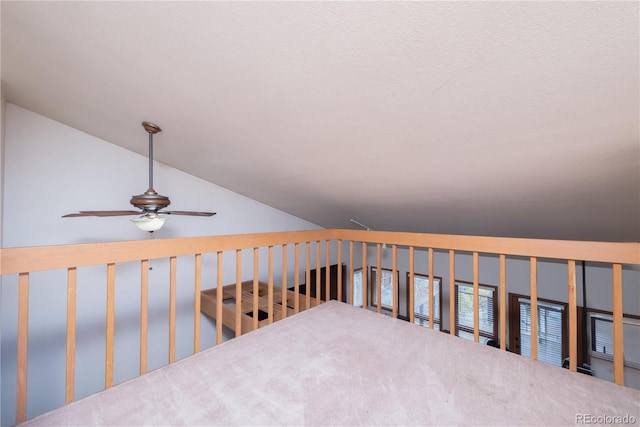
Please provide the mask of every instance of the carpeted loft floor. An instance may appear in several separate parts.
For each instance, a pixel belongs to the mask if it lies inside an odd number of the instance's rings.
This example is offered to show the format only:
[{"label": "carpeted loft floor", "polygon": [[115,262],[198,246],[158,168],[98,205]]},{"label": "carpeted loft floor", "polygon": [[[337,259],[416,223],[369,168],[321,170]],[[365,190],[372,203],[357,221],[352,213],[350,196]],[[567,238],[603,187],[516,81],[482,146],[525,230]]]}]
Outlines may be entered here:
[{"label": "carpeted loft floor", "polygon": [[421,425],[541,425],[548,426],[580,424],[585,416],[632,416],[640,420],[640,391],[628,388],[447,335],[341,303],[332,301],[220,345],[27,422],[28,426],[79,425],[340,425]]}]

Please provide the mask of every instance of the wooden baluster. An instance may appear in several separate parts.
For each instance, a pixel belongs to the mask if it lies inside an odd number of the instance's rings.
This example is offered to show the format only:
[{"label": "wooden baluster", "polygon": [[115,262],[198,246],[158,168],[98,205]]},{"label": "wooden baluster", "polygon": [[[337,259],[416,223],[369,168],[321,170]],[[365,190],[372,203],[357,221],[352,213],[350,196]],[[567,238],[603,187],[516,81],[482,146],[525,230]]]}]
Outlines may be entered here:
[{"label": "wooden baluster", "polygon": [[65,398],[65,402],[69,403],[74,400],[75,380],[75,355],[76,333],[76,298],[77,272],[75,267],[68,268],[67,289],[67,324],[66,357],[66,375]]},{"label": "wooden baluster", "polygon": [[325,301],[331,301],[331,285],[330,281],[331,277],[330,272],[330,241],[326,239],[325,244],[325,263],[326,267],[325,278]]},{"label": "wooden baluster", "polygon": [[274,294],[273,267],[274,258],[273,253],[273,246],[268,246],[268,310],[268,324],[273,324],[273,311]]},{"label": "wooden baluster", "polygon": [[392,317],[397,319],[398,311],[398,289],[399,283],[398,285],[397,262],[397,245],[393,244],[392,247]]},{"label": "wooden baluster", "polygon": [[382,271],[381,264],[382,266],[381,259],[381,243],[376,244],[377,262],[375,282],[372,281],[371,285],[376,293],[376,309],[377,313],[381,313],[381,309],[382,303],[381,304],[382,293],[381,291],[382,287]]},{"label": "wooden baluster", "polygon": [[455,250],[449,250],[449,296],[450,294],[449,303],[449,319],[450,335],[456,335],[456,321],[455,290]]},{"label": "wooden baluster", "polygon": [[569,319],[569,367],[571,371],[576,372],[577,370],[577,347],[578,343],[577,332],[577,306],[576,283],[576,275],[575,260],[568,260],[568,297]]},{"label": "wooden baluster", "polygon": [[140,313],[140,369],[140,375],[146,374],[147,370],[148,335],[148,284],[149,260],[141,260],[141,290]]},{"label": "wooden baluster", "polygon": [[300,296],[299,291],[300,279],[299,274],[300,276],[300,258],[299,243],[295,243],[294,248],[294,313],[296,314],[300,312]]},{"label": "wooden baluster", "polygon": [[18,285],[18,309],[17,354],[17,378],[16,401],[16,423],[20,423],[26,421],[27,392],[28,344],[28,319],[29,297],[29,273],[20,273]]},{"label": "wooden baluster", "polygon": [[624,356],[623,313],[623,301],[622,278],[622,264],[613,264],[612,268],[613,282],[613,336],[614,352],[613,357],[614,367],[614,382],[619,385],[624,385]]},{"label": "wooden baluster", "polygon": [[500,327],[499,335],[500,347],[501,350],[506,350],[506,316],[507,312],[506,301],[506,258],[504,254],[500,254],[499,257],[500,282],[499,283],[500,289],[499,293]]},{"label": "wooden baluster", "polygon": [[310,242],[306,242],[306,258],[305,285],[305,309],[309,309],[311,306],[311,289],[310,264],[311,253],[310,248]]},{"label": "wooden baluster", "polygon": [[367,275],[368,277],[367,260],[367,242],[362,242],[362,308],[366,310],[368,306],[367,302],[368,298],[368,280]]},{"label": "wooden baluster", "polygon": [[322,296],[321,289],[321,246],[320,241],[316,241],[316,274],[315,281],[316,291],[315,293],[316,297],[315,301],[315,305],[320,305]]},{"label": "wooden baluster", "polygon": [[114,350],[114,336],[115,314],[115,264],[111,263],[107,265],[107,289],[106,332],[105,384],[105,388],[110,388],[113,384],[113,372]]},{"label": "wooden baluster", "polygon": [[242,249],[236,249],[236,272],[235,305],[235,336],[237,337],[241,336],[242,332]]},{"label": "wooden baluster", "polygon": [[434,253],[433,248],[429,248],[428,251],[429,278],[429,328],[432,329],[434,328],[434,297],[435,293],[434,288],[434,279],[433,281],[434,273]]},{"label": "wooden baluster", "polygon": [[217,255],[217,277],[216,300],[216,344],[222,344],[223,325],[222,318],[223,314],[222,310],[223,298],[223,252],[218,250]]},{"label": "wooden baluster", "polygon": [[414,267],[415,262],[414,255],[414,247],[410,245],[409,250],[409,280],[407,284],[408,290],[408,313],[410,323],[415,323],[415,295],[414,272],[415,268]]},{"label": "wooden baluster", "polygon": [[338,268],[337,275],[337,295],[338,301],[343,301],[343,290],[342,257],[342,240],[338,238],[337,243],[337,264]]},{"label": "wooden baluster", "polygon": [[175,361],[176,341],[176,285],[177,281],[176,278],[177,274],[176,269],[177,260],[176,257],[170,257],[170,282],[169,305],[170,312],[169,313],[169,363],[173,363]]},{"label": "wooden baluster", "polygon": [[195,269],[194,292],[194,354],[197,354],[200,350],[200,323],[201,301],[200,295],[201,291],[201,254],[197,253],[199,254],[195,254]]},{"label": "wooden baluster", "polygon": [[479,341],[479,265],[478,252],[473,252],[473,287],[474,321],[474,340],[477,344]]},{"label": "wooden baluster", "polygon": [[350,282],[349,291],[349,302],[351,305],[355,305],[355,298],[354,267],[354,246],[353,241],[349,241],[349,284]]},{"label": "wooden baluster", "polygon": [[531,343],[531,356],[532,360],[538,360],[538,319],[537,296],[537,259],[534,257],[530,257],[530,294],[531,298],[530,315]]},{"label": "wooden baluster", "polygon": [[252,304],[252,314],[253,312],[252,320],[253,330],[258,329],[259,325],[259,317],[258,313],[259,307],[259,248],[254,246],[253,255],[254,266],[253,273],[253,281]]},{"label": "wooden baluster", "polygon": [[281,281],[281,299],[282,315],[282,319],[286,318],[288,314],[287,295],[287,287],[288,275],[287,260],[288,254],[287,245],[283,243],[282,248],[282,258]]}]

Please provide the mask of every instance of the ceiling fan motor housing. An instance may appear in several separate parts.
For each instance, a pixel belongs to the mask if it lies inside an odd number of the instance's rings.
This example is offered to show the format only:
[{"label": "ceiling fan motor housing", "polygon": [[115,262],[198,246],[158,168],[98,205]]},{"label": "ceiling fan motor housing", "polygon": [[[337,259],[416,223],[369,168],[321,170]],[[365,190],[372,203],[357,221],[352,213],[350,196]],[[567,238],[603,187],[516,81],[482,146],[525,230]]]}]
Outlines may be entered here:
[{"label": "ceiling fan motor housing", "polygon": [[134,206],[142,210],[146,213],[152,212],[156,213],[160,210],[170,205],[170,201],[168,197],[160,195],[152,189],[148,189],[145,193],[137,195],[132,196],[130,203]]}]

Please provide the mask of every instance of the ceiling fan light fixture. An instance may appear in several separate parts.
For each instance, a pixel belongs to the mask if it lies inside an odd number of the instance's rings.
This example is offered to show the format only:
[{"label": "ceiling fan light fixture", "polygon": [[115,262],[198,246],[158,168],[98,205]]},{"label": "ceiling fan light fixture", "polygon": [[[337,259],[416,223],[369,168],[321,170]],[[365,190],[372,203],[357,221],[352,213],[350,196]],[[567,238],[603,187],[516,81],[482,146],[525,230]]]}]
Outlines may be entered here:
[{"label": "ceiling fan light fixture", "polygon": [[160,217],[156,215],[152,217],[144,216],[130,220],[142,231],[153,232],[161,229],[165,222],[169,218]]}]

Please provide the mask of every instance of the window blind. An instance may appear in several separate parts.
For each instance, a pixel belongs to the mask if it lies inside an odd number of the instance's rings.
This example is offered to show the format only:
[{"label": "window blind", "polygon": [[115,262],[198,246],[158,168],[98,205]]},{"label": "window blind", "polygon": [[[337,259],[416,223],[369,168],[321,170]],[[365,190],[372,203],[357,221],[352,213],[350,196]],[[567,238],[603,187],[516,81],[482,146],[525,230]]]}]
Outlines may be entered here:
[{"label": "window blind", "polygon": [[352,283],[353,281],[354,295],[354,299],[352,302],[353,305],[360,307],[362,307],[362,269],[358,270],[354,270],[353,277]]},{"label": "window blind", "polygon": [[[558,366],[562,366],[563,358],[562,350],[563,336],[562,328],[563,322],[563,306],[538,301],[538,360],[546,362]],[[521,355],[531,357],[531,303],[529,299],[518,298],[520,309],[520,327]]]},{"label": "window blind", "polygon": [[[469,284],[456,283],[455,305],[456,307],[456,335],[470,340],[474,340],[474,292],[473,285]],[[479,322],[480,342],[483,344],[490,340],[495,340],[495,310],[494,295],[495,291],[493,287],[479,285],[479,309]]]},{"label": "window blind", "polygon": [[377,268],[372,267],[371,272],[371,297],[372,305],[377,306],[377,287],[381,285],[381,307],[389,309],[393,309],[393,275],[391,270],[382,269],[381,280],[378,282],[377,275]]},{"label": "window blind", "polygon": [[[415,318],[414,323],[424,326],[429,326],[429,316],[430,280],[427,276],[414,275],[414,312]],[[434,329],[440,330],[441,311],[440,300],[441,283],[439,279],[434,279],[434,299],[433,303],[434,323]]]},{"label": "window blind", "polygon": [[[610,356],[612,357],[614,352],[613,333],[613,322],[611,316],[596,314],[598,315],[591,314],[591,349],[592,353]],[[640,352],[637,351],[640,347],[640,327],[637,320],[624,318],[624,321],[631,321],[631,323],[623,324],[623,340],[625,365],[635,367],[640,365]]]}]

